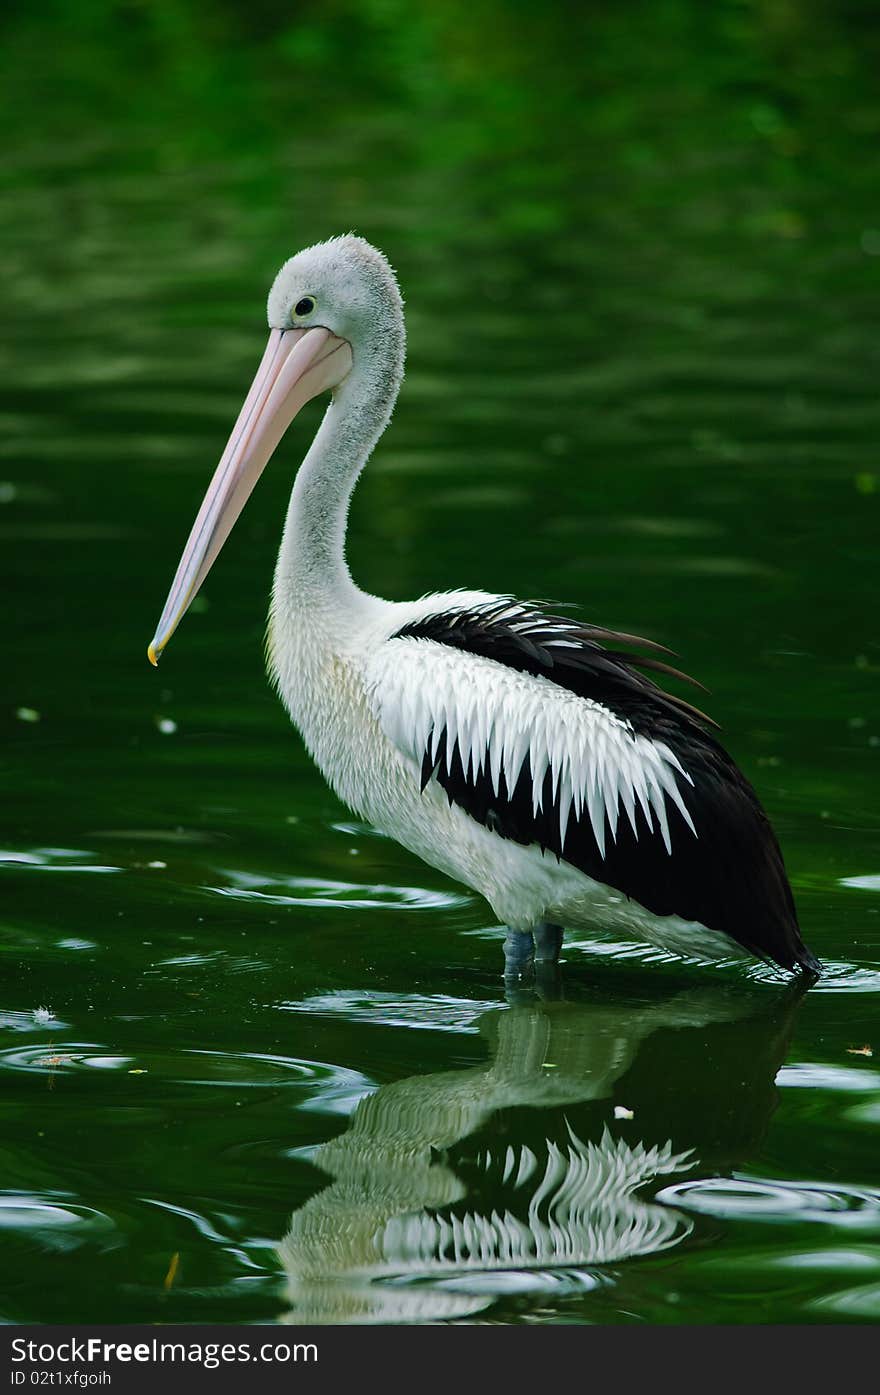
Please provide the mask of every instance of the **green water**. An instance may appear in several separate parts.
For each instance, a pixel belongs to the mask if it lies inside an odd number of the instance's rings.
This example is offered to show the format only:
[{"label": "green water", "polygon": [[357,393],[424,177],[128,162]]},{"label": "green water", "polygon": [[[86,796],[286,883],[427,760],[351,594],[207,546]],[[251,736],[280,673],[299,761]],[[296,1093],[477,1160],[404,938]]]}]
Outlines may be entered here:
[{"label": "green water", "polygon": [[[0,1312],[7,1321],[448,1320],[552,1323],[877,1321],[880,1309],[880,929],[878,469],[880,28],[867,5],[758,3],[529,6],[376,0],[295,6],[90,1],[5,20],[0,238],[5,298],[0,410],[0,569],[4,606],[0,892]],[[361,584],[393,599],[460,584],[573,601],[588,618],[668,642],[713,692],[707,703],[775,820],[808,939],[829,970],[805,999],[767,969],[697,968],[600,938],[566,943],[563,1000],[504,999],[499,930],[480,901],[350,818],[313,770],[264,679],[261,650],[269,580],[290,480],[319,414],[302,414],[156,674],[144,656],[185,536],[265,342],[264,295],[281,260],[302,245],[353,226],[383,247],[398,269],[408,304],[409,366],[400,408],[355,498],[349,554]]]}]

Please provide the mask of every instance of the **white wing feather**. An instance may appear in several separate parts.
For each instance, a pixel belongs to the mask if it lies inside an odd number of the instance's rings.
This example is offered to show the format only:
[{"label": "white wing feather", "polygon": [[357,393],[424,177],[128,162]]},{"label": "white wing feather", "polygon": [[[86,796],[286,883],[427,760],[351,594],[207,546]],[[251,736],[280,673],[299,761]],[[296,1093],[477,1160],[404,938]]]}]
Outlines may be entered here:
[{"label": "white wing feather", "polygon": [[633,832],[638,836],[636,804],[640,805],[649,829],[657,828],[668,852],[672,852],[666,800],[673,802],[695,837],[696,831],[675,775],[694,783],[668,745],[634,732],[628,722],[597,702],[576,695],[549,680],[514,670],[498,662],[429,639],[391,638],[378,645],[367,662],[367,692],[380,726],[395,746],[420,769],[427,748],[436,762],[445,729],[448,754],[457,740],[465,778],[472,782],[481,769],[487,770],[497,796],[503,771],[508,792],[512,790],[528,757],[533,782],[532,805],[534,814],[542,808],[545,775],[549,772],[558,797],[560,838],[564,840],[569,821],[586,811],[602,858],[606,853],[606,828],[616,839],[621,803]]}]

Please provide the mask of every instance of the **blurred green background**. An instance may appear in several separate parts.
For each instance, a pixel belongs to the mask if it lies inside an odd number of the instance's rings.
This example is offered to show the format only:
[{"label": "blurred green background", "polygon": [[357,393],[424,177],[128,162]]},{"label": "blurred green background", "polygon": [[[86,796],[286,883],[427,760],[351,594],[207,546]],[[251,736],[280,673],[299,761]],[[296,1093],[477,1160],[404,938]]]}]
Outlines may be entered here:
[{"label": "blurred green background", "polygon": [[[9,1243],[0,1310],[9,1320],[450,1320],[615,1322],[876,1321],[880,1307],[880,1077],[872,1065],[880,989],[878,457],[880,338],[880,15],[864,0],[654,0],[637,3],[189,3],[7,5],[0,54],[0,234],[5,302],[0,383],[0,572],[4,609],[0,855],[0,1225]],[[397,268],[408,304],[409,366],[399,409],[354,501],[350,557],[360,583],[394,599],[461,584],[574,602],[590,619],[656,637],[714,691],[708,704],[779,830],[808,941],[830,969],[803,1003],[766,970],[694,969],[599,938],[567,945],[565,1003],[505,1002],[498,945],[485,905],[346,816],[310,765],[265,682],[261,650],[269,581],[290,479],[319,414],[313,406],[289,435],[156,675],[144,658],[181,546],[265,342],[264,296],[283,258],[310,242],[351,228],[380,245]],[[498,1161],[562,1156],[614,1174],[602,1202],[578,1192],[555,1254],[543,1235],[491,1265],[493,1214],[530,1216],[528,1167],[518,1189]],[[467,1219],[485,1243],[482,1264],[442,1237]]]}]

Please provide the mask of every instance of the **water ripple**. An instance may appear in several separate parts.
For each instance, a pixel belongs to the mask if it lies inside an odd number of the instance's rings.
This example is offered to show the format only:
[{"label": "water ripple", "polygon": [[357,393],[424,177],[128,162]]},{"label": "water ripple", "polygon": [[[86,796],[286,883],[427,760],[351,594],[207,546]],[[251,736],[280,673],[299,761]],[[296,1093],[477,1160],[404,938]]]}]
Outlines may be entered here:
[{"label": "water ripple", "polygon": [[186,1049],[173,1053],[115,1054],[97,1043],[63,1042],[17,1047],[0,1052],[0,1068],[37,1073],[73,1072],[86,1070],[125,1071],[167,1084],[242,1089],[276,1089],[294,1085],[305,1092],[307,1100],[303,1107],[336,1113],[345,1111],[374,1088],[372,1082],[358,1071],[328,1063],[268,1054],[198,1049]]},{"label": "water ripple", "polygon": [[880,874],[871,874],[867,875],[855,876],[841,879],[840,884],[845,887],[880,892]]},{"label": "water ripple", "polygon": [[66,1249],[100,1236],[108,1236],[117,1229],[112,1219],[105,1213],[71,1198],[68,1193],[51,1191],[23,1194],[9,1191],[0,1193],[0,1233],[26,1233],[35,1238],[46,1248]]},{"label": "water ripple", "polygon": [[815,1299],[808,1305],[813,1312],[825,1315],[832,1314],[841,1319],[870,1318],[876,1322],[880,1313],[880,1284],[874,1283],[850,1288]]},{"label": "water ripple", "polygon": [[499,1010],[498,1002],[459,999],[450,996],[410,994],[402,996],[391,993],[354,991],[340,991],[310,996],[298,1002],[282,1002],[276,1005],[283,1011],[340,1017],[344,1020],[458,1033],[477,1033],[477,1020],[490,1010]]},{"label": "water ripple", "polygon": [[787,1088],[816,1088],[848,1092],[870,1093],[880,1089],[880,1073],[872,1069],[831,1065],[824,1063],[800,1062],[782,1067],[776,1077],[776,1085]]},{"label": "water ripple", "polygon": [[841,1185],[832,1187],[820,1182],[784,1182],[771,1179],[752,1179],[736,1176],[730,1178],[711,1178],[687,1180],[663,1189],[656,1199],[694,1212],[728,1220],[816,1222],[855,1228],[880,1228],[880,1192],[872,1188]]},{"label": "water ripple", "polygon": [[38,848],[27,850],[0,850],[0,866],[8,866],[38,869],[42,871],[53,871],[81,873],[111,873],[123,871],[121,867],[78,861],[94,855],[87,851],[61,848]]},{"label": "water ripple", "polygon": [[[638,940],[603,938],[600,933],[577,939],[570,931],[566,936],[563,953],[576,951],[581,954],[617,961],[636,961],[648,964],[693,964],[704,970],[735,972],[752,982],[774,984],[788,981],[791,974],[777,966],[734,956],[709,961],[675,953]],[[841,960],[831,960],[822,958],[822,977],[811,988],[812,994],[880,992],[880,968],[873,963],[857,964]],[[502,939],[505,933],[502,927],[482,927],[477,930],[462,932],[479,938]]]},{"label": "water ripple", "polygon": [[826,994],[880,992],[880,970],[873,964],[858,965],[843,961],[835,961],[822,959],[823,975],[811,989],[811,994]]},{"label": "water ripple", "polygon": [[232,955],[223,950],[208,950],[176,955],[155,961],[154,968],[170,968],[193,969],[212,964],[220,964],[236,973],[246,973],[261,972],[271,968],[271,964],[254,956]]},{"label": "water ripple", "polygon": [[403,1276],[399,1279],[383,1281],[386,1287],[402,1288],[408,1285],[424,1288],[429,1281],[433,1290],[464,1293],[495,1298],[506,1295],[537,1293],[551,1293],[558,1296],[579,1292],[584,1293],[594,1290],[602,1285],[603,1277],[588,1270],[571,1267],[561,1267],[557,1269],[523,1269],[493,1270],[486,1272],[456,1274],[438,1279],[432,1275]]},{"label": "water ripple", "polygon": [[[461,894],[428,890],[424,888],[381,884],[364,884],[313,878],[276,878],[224,869],[222,873],[233,885],[225,887],[204,887],[216,894],[240,900],[292,906],[358,909],[446,909],[467,904],[470,898]],[[265,888],[285,888],[285,890],[269,890]]]}]

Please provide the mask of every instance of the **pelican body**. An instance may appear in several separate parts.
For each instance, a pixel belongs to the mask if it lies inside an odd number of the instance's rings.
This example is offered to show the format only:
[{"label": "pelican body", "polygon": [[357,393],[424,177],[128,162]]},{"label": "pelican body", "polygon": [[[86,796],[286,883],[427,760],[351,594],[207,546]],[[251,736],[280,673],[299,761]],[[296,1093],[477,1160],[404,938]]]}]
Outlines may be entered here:
[{"label": "pelican body", "polygon": [[403,377],[405,337],[402,301],[393,271],[382,253],[357,236],[344,236],[302,251],[282,266],[267,299],[270,342],[190,535],[148,655],[154,665],[191,602],[285,430],[306,401],[329,392],[329,406],[293,484],[273,583],[268,639],[270,677],[313,759],[336,794],[355,813],[432,865],[484,896],[507,931],[506,968],[511,976],[527,972],[533,960],[556,961],[564,928],[614,930],[689,957],[717,959],[750,954],[814,974],[819,964],[803,943],[778,843],[754,791],[713,735],[709,719],[650,679],[650,671],[680,675],[655,655],[659,646],[485,591],[458,590],[397,604],[366,594],[353,580],[344,558],[348,506],[357,478],[390,419]]}]

